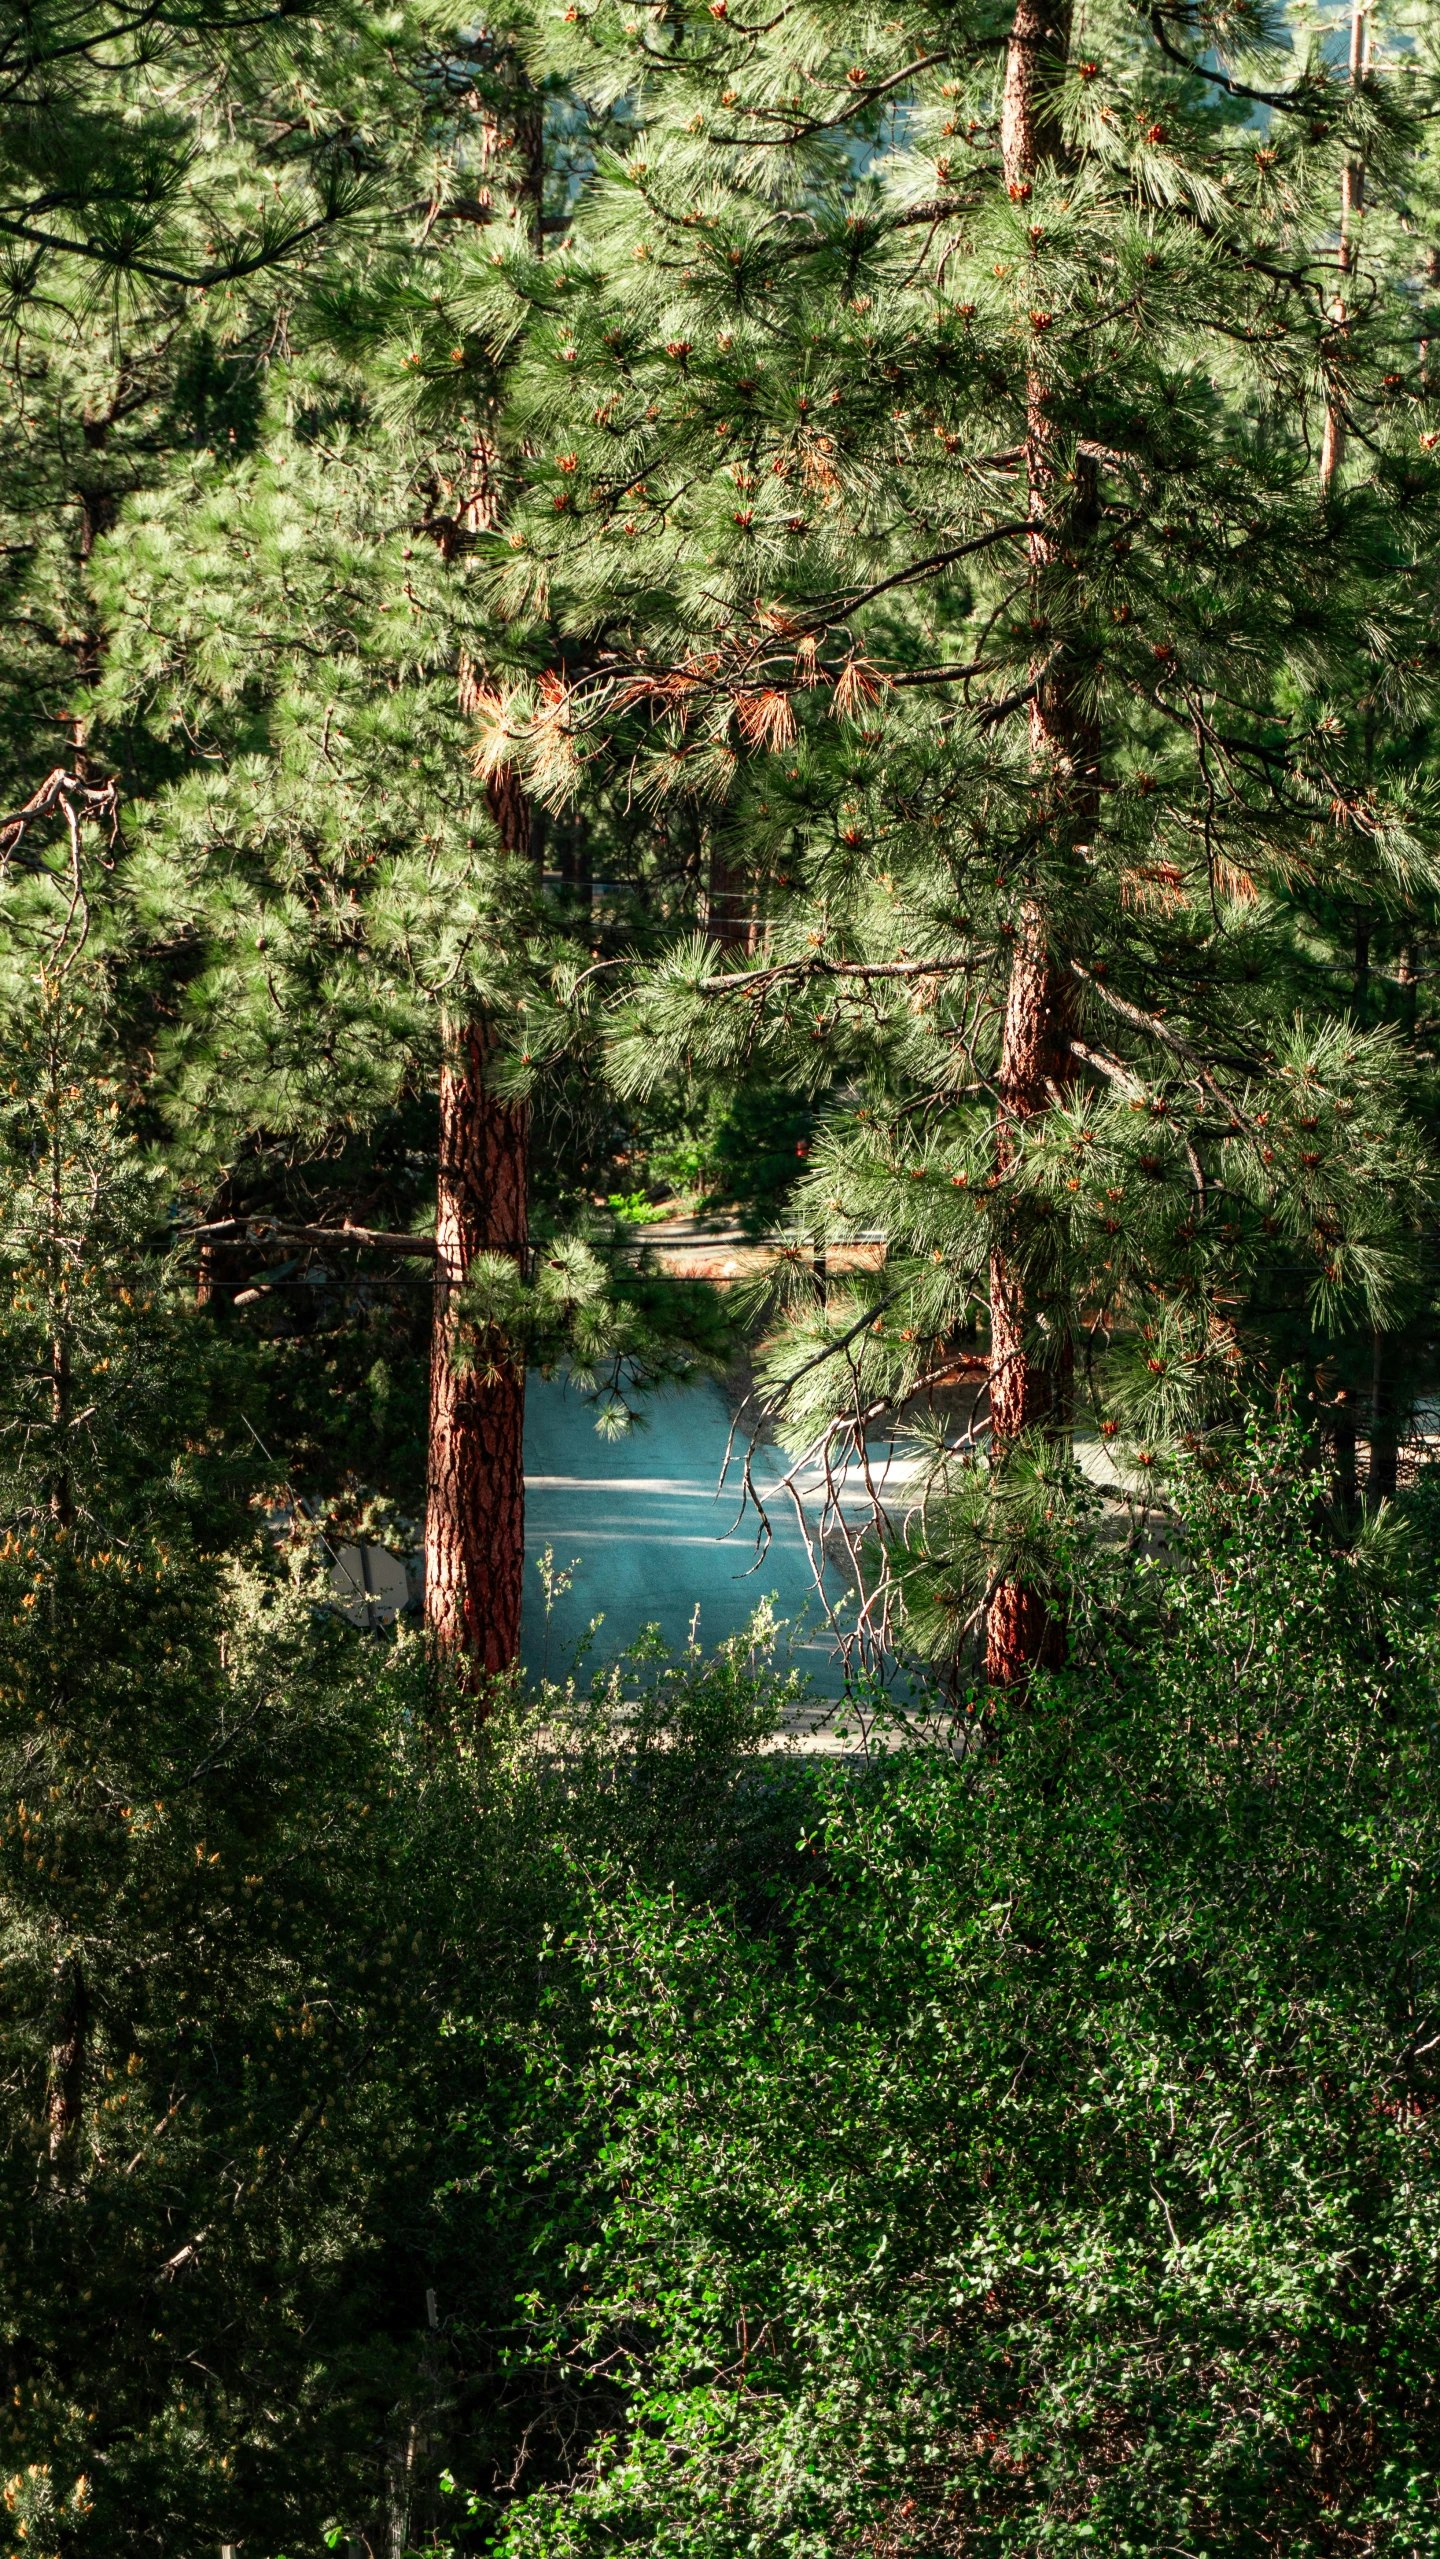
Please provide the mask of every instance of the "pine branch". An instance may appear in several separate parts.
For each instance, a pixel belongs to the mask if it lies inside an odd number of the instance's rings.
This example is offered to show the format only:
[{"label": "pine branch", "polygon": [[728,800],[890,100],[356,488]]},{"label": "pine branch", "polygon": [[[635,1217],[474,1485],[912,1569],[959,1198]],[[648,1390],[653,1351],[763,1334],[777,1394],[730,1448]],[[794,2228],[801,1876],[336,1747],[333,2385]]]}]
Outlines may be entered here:
[{"label": "pine branch", "polygon": [[1229,95],[1264,105],[1273,110],[1295,115],[1314,116],[1317,102],[1316,85],[1310,82],[1299,92],[1280,92],[1257,89],[1216,68],[1212,69],[1202,61],[1192,60],[1171,43],[1165,32],[1164,13],[1160,8],[1153,8],[1150,19],[1152,33],[1161,51],[1190,77],[1220,87]]},{"label": "pine branch", "polygon": [[[92,784],[60,767],[54,768],[23,808],[0,818],[0,862],[13,862],[30,828],[57,810],[65,817],[74,848],[79,824],[109,819],[113,836],[118,804],[118,787],[114,778],[102,784]],[[21,867],[43,873],[47,866],[40,862],[26,862]]]},{"label": "pine branch", "polygon": [[832,961],[818,953],[813,957],[775,963],[760,969],[721,973],[695,981],[695,991],[706,994],[759,993],[771,984],[800,981],[810,977],[828,977],[833,979],[894,980],[970,972],[987,963],[979,956],[872,963]]},{"label": "pine branch", "polygon": [[290,232],[250,256],[190,273],[108,249],[93,240],[80,241],[40,230],[0,214],[0,234],[26,244],[98,264],[112,271],[142,277],[147,281],[172,284],[187,290],[206,290],[218,284],[234,282],[281,263],[306,240],[333,227],[344,216],[329,212]]}]

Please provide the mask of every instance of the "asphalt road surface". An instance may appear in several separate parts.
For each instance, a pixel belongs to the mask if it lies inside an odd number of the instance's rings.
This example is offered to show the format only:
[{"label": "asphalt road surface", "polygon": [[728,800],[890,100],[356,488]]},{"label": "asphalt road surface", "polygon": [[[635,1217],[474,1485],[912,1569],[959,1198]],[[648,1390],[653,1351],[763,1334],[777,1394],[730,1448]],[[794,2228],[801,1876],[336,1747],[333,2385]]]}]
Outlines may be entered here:
[{"label": "asphalt road surface", "polygon": [[[785,1626],[775,1659],[805,1672],[817,1697],[834,1698],[844,1693],[832,1644],[792,1506],[784,1495],[772,1510],[773,1540],[756,1569],[754,1513],[740,1518],[740,1466],[733,1462],[723,1491],[720,1484],[730,1426],[726,1402],[713,1382],[663,1391],[645,1400],[646,1424],[618,1442],[599,1437],[583,1397],[571,1386],[533,1376],[527,1383],[525,1447],[527,1567],[522,1655],[530,1676],[565,1677],[593,1618],[601,1621],[588,1663],[622,1652],[653,1623],[668,1646],[682,1650],[693,1627],[706,1650],[745,1628],[758,1602],[771,1597]],[[571,1588],[556,1595],[547,1628],[540,1560],[548,1546],[556,1575],[571,1574]],[[787,1463],[778,1449],[758,1451],[756,1472],[773,1484]]]}]

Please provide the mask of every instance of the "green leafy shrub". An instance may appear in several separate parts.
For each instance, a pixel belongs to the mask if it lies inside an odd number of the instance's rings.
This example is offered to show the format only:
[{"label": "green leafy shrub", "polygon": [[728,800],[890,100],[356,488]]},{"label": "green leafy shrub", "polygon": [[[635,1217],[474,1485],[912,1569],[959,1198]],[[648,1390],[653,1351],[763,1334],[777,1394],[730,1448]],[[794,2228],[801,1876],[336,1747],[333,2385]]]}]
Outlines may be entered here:
[{"label": "green leafy shrub", "polygon": [[591,2239],[556,2317],[555,2347],[608,2382],[614,2405],[572,2484],[522,2501],[508,2526],[513,2559],[598,2553],[1432,2551],[1440,2547],[1435,2058],[1440,2047],[1434,1614],[1389,1556],[1333,1544],[1294,1444],[1258,1434],[1221,1474],[1182,1477],[1169,1550],[1135,1569],[1096,1659],[1034,1686],[1029,1706],[962,1727],[958,1753],[918,1752],[816,1781],[802,1859],[759,1906],[734,1889],[699,1904],[635,1885],[589,1923],[587,1953],[601,2038],[585,2086],[604,2144]]}]

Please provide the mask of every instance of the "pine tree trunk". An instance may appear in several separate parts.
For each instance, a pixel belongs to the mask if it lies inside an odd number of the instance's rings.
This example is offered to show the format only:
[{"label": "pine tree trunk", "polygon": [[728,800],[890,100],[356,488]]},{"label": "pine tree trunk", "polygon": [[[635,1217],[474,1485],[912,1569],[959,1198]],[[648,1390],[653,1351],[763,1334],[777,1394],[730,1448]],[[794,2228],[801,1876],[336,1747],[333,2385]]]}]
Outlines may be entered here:
[{"label": "pine tree trunk", "polygon": [[[1039,897],[1023,900],[1015,940],[1000,1063],[995,1155],[1002,1171],[1015,1159],[1027,1120],[1049,1107],[1054,1087],[1069,1078],[1073,983]],[[1058,1301],[1051,1309],[1048,1335],[1041,1331],[1021,1233],[1013,1226],[998,1233],[990,1262],[990,1409],[993,1457],[1001,1458],[1026,1431],[1067,1424],[1070,1363],[1069,1308]],[[1069,42],[1070,0],[1019,0],[1010,36],[1002,110],[1002,148],[1009,193],[1022,202],[1041,163],[1060,149],[1056,106]],[[1074,675],[1062,657],[1036,663],[1030,714],[1032,764],[1057,844],[1084,836],[1095,810],[1098,740],[1076,697]],[[1081,457],[1072,480],[1064,473],[1043,376],[1037,370],[1028,388],[1026,458],[1031,537],[1032,620],[1044,624],[1043,589],[1094,527],[1098,506],[1095,466]],[[994,1592],[988,1613],[986,1671],[991,1682],[1021,1684],[1035,1662],[1054,1663],[1063,1655],[1064,1631],[1035,1589],[1007,1580]]]},{"label": "pine tree trunk", "polygon": [[1370,1427],[1370,1456],[1367,1488],[1371,1500],[1376,1503],[1395,1499],[1398,1479],[1398,1443],[1393,1386],[1384,1335],[1377,1330],[1373,1338],[1373,1352]]},{"label": "pine tree trunk", "polygon": [[63,1239],[66,1225],[64,1119],[60,1093],[65,1064],[51,1031],[49,1109],[51,1146],[48,1253],[55,1326],[50,1345],[50,1405],[55,1462],[49,1488],[49,1505],[53,1525],[65,1532],[73,1525],[73,1505],[70,1475],[64,1459],[72,1411],[71,1348],[64,1274],[66,1257]]},{"label": "pine tree trunk", "polygon": [[[425,1623],[437,1647],[472,1694],[513,1664],[519,1650],[524,1583],[524,1364],[498,1347],[464,1339],[456,1301],[476,1254],[496,1252],[524,1260],[528,1238],[529,1110],[495,1094],[491,1070],[498,1043],[497,1027],[482,1018],[450,1027],[439,1093],[439,1163],[427,1470]],[[432,525],[437,545],[447,561],[461,553],[468,538],[499,521],[496,449],[477,433],[470,458],[470,487]],[[492,772],[485,789],[503,849],[538,865],[544,849],[540,816],[512,765]],[[462,654],[458,682],[460,710],[473,716],[484,698],[484,675]]]},{"label": "pine tree trunk", "polygon": [[430,1390],[425,1617],[436,1643],[471,1688],[508,1667],[518,1653],[524,1569],[523,1366],[502,1351],[464,1339],[455,1300],[478,1253],[523,1254],[527,1237],[528,1114],[524,1106],[499,1100],[486,1084],[495,1042],[486,1024],[465,1025],[441,1074],[437,1247]]},{"label": "pine tree trunk", "polygon": [[[494,1026],[481,1019],[454,1028],[440,1080],[435,1289],[432,1334],[427,1481],[425,1618],[436,1645],[472,1692],[513,1663],[519,1650],[524,1583],[524,1369],[520,1360],[464,1339],[455,1301],[477,1254],[496,1252],[524,1260],[528,1239],[529,1109],[496,1095],[490,1073],[498,1039]],[[532,853],[533,809],[512,768],[504,767],[488,785],[491,812],[507,851]],[[462,701],[473,675],[462,669]]]},{"label": "pine tree trunk", "polygon": [[[1364,208],[1365,168],[1362,160],[1348,159],[1342,173],[1340,236],[1338,258],[1342,285],[1331,307],[1339,338],[1343,343],[1347,320],[1346,287],[1355,270],[1358,245],[1356,231]],[[1339,399],[1332,396],[1327,403],[1320,467],[1321,490],[1329,494],[1345,457],[1346,417]],[[1349,75],[1351,87],[1358,87],[1368,72],[1370,49],[1370,0],[1353,0],[1350,38]]]},{"label": "pine tree trunk", "polygon": [[[71,1364],[69,1338],[65,1331],[57,1331],[51,1342],[51,1406],[57,1452],[65,1445],[64,1435],[69,1423],[71,1404]],[[50,1509],[53,1522],[58,1528],[68,1531],[73,1524],[73,1506],[69,1471],[58,1461],[50,1486]]]},{"label": "pine tree trunk", "polygon": [[[1377,1328],[1373,1335],[1370,1410],[1370,1456],[1366,1490],[1372,1503],[1394,1500],[1397,1494],[1400,1422],[1409,1412],[1409,1400],[1397,1392],[1397,1382],[1406,1374],[1407,1340],[1404,1330],[1386,1336]],[[1398,956],[1396,977],[1399,993],[1399,1027],[1406,1042],[1415,1040],[1420,948],[1415,936],[1408,933]]]},{"label": "pine tree trunk", "polygon": [[[1428,397],[1433,387],[1431,377],[1431,340],[1428,335],[1419,340],[1419,376],[1422,395]],[[1426,252],[1424,274],[1424,280],[1427,291],[1433,294],[1440,286],[1440,251],[1432,246]]]},{"label": "pine tree trunk", "polygon": [[87,1985],[79,1964],[73,1960],[66,1966],[63,2008],[57,2039],[50,2051],[47,2100],[48,2153],[51,2164],[60,2169],[68,2160],[81,2117],[86,2059],[89,2006]]},{"label": "pine tree trunk", "polygon": [[1402,1038],[1408,1043],[1413,1043],[1416,1029],[1418,978],[1420,959],[1419,947],[1414,937],[1407,937],[1400,950],[1397,969],[1397,981],[1399,992],[1399,1025]]},{"label": "pine tree trunk", "polygon": [[[989,1397],[993,1455],[1001,1457],[1024,1433],[1065,1421],[1069,1309],[1059,1308],[1059,1336],[1053,1328],[1048,1344],[1039,1335],[1023,1269],[1019,1238],[1001,1230],[991,1254]],[[1025,1119],[1048,1106],[1048,1083],[1060,1081],[1069,1069],[1070,986],[1051,960],[1044,916],[1034,902],[1026,901],[1012,967],[1001,1056],[997,1154],[1002,1170],[1013,1158]],[[987,1618],[986,1677],[1000,1685],[1022,1683],[1034,1662],[1056,1665],[1064,1653],[1064,1631],[1035,1590],[1006,1580],[993,1594]]]},{"label": "pine tree trunk", "polygon": [[1353,1520],[1357,1503],[1357,1441],[1354,1398],[1348,1394],[1344,1408],[1337,1411],[1334,1429],[1335,1485],[1336,1501],[1346,1521]]}]

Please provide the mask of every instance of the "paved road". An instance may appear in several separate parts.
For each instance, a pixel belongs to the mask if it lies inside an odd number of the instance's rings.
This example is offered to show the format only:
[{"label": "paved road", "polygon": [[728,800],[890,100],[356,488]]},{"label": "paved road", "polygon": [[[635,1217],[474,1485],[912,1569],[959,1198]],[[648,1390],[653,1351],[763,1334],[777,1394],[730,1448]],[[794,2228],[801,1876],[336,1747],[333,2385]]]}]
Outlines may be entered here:
[{"label": "paved road", "polygon": [[[557,1573],[573,1569],[573,1588],[556,1598],[548,1633],[549,1675],[564,1675],[592,1617],[603,1617],[593,1658],[625,1648],[652,1622],[674,1649],[684,1647],[697,1608],[699,1641],[708,1648],[743,1628],[757,1602],[773,1594],[787,1629],[788,1657],[809,1676],[819,1697],[843,1693],[803,1542],[785,1500],[773,1512],[774,1539],[756,1571],[753,1514],[730,1533],[739,1506],[738,1469],[732,1468],[726,1491],[717,1492],[729,1433],[729,1414],[719,1389],[708,1381],[647,1398],[648,1424],[620,1442],[599,1438],[582,1396],[562,1383],[531,1377],[526,1390],[527,1585],[522,1650],[527,1671],[538,1676],[548,1658],[543,1593],[536,1563],[549,1545]],[[761,1451],[760,1461],[773,1481],[784,1467],[778,1451]]]}]

